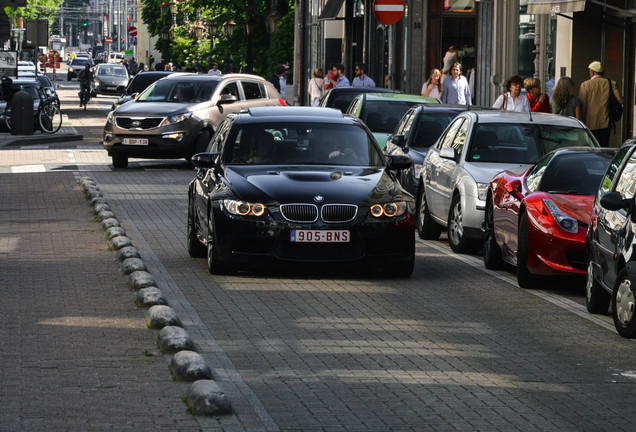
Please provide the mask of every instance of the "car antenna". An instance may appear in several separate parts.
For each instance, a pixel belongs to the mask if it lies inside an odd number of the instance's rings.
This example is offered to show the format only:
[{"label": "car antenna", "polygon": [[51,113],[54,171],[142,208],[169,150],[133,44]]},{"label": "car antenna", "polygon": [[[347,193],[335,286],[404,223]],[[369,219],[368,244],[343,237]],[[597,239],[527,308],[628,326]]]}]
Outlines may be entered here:
[{"label": "car antenna", "polygon": [[529,121],[532,122],[533,122],[532,115],[532,108],[529,112]]}]

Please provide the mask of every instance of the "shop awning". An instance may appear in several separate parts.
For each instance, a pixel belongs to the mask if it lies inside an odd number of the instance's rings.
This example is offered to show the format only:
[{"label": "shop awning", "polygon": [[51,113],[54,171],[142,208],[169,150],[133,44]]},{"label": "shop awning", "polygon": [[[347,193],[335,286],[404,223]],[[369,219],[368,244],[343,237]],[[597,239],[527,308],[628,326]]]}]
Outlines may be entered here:
[{"label": "shop awning", "polygon": [[528,0],[527,7],[527,14],[539,14],[560,13],[577,12],[584,11],[586,0]]},{"label": "shop awning", "polygon": [[344,0],[328,0],[322,10],[318,18],[319,20],[332,19],[336,19],[341,9]]}]

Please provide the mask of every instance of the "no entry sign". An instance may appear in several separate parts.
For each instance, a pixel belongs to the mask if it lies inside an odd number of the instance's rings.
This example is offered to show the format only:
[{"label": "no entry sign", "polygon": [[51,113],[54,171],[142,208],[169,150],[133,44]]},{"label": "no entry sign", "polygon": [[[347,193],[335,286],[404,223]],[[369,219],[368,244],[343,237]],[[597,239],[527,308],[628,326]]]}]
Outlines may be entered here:
[{"label": "no entry sign", "polygon": [[112,37],[109,36],[105,38],[106,43],[108,44],[112,43]]},{"label": "no entry sign", "polygon": [[374,0],[373,5],[373,11],[374,15],[379,22],[386,25],[390,25],[396,23],[403,17],[405,10],[404,0]]},{"label": "no entry sign", "polygon": [[137,36],[137,28],[132,26],[128,28],[128,36],[133,37]]}]

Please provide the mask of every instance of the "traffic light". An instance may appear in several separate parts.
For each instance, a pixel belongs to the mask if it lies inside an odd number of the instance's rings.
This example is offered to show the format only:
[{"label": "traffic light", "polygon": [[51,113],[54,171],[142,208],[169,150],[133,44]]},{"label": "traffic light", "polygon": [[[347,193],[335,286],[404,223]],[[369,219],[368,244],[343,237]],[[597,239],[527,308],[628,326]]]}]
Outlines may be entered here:
[{"label": "traffic light", "polygon": [[82,25],[83,27],[87,27],[88,26],[88,22],[84,21]]}]

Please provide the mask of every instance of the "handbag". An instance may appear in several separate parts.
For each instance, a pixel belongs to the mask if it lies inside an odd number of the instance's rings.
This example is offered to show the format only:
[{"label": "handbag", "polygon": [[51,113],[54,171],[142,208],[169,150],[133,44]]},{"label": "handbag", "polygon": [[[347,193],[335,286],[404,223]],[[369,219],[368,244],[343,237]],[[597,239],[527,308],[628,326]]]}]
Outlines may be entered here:
[{"label": "handbag", "polygon": [[623,107],[618,101],[613,91],[613,83],[609,78],[608,81],[610,86],[609,99],[609,109],[608,113],[609,115],[610,123],[613,124],[621,120],[623,112]]}]

